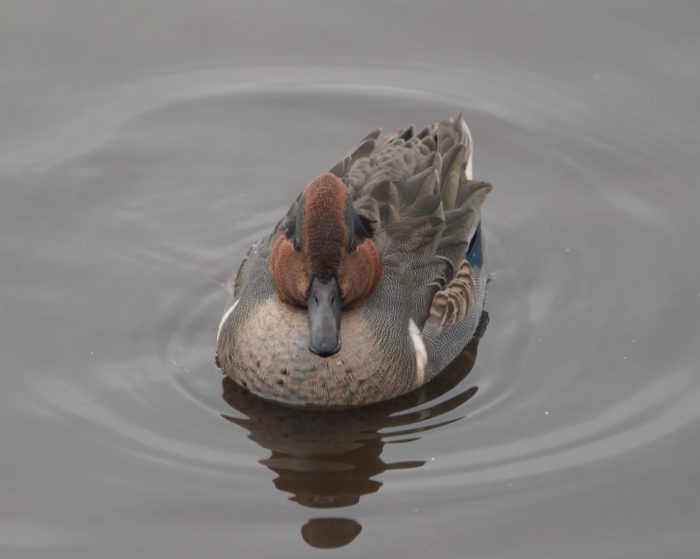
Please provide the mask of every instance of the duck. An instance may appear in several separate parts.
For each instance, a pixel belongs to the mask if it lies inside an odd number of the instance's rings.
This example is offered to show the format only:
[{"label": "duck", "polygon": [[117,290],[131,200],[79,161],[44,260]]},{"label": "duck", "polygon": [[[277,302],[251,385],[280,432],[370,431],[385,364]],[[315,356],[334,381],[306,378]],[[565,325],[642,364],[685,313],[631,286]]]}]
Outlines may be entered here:
[{"label": "duck", "polygon": [[215,362],[226,376],[254,395],[288,405],[321,408],[357,407],[395,398],[417,389],[435,377],[459,355],[475,333],[484,305],[488,274],[484,231],[481,222],[481,207],[492,185],[473,179],[473,140],[462,113],[417,131],[412,125],[381,137],[381,129],[374,130],[330,170],[312,179],[269,233],[251,246],[230,283],[229,297],[218,326]]}]

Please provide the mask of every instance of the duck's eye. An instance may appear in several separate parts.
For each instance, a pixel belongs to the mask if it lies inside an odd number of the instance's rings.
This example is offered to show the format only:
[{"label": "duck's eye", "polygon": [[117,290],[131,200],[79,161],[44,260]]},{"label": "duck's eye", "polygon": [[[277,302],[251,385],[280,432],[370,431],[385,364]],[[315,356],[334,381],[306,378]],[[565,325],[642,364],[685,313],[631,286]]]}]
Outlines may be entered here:
[{"label": "duck's eye", "polygon": [[364,240],[373,236],[373,221],[365,217],[352,212],[351,221],[353,235],[350,236],[348,250],[350,252],[354,252],[359,244],[361,244]]},{"label": "duck's eye", "polygon": [[288,239],[292,241],[293,248],[296,252],[300,252],[301,250],[296,233],[296,218],[292,218],[288,223],[285,231],[285,235]]},{"label": "duck's eye", "polygon": [[295,236],[296,232],[296,219],[290,219],[287,224],[285,231],[285,236],[290,239]]},{"label": "duck's eye", "polygon": [[373,226],[374,222],[368,218],[358,214],[355,217],[355,234],[358,238],[363,239],[367,238],[372,237],[373,233]]}]

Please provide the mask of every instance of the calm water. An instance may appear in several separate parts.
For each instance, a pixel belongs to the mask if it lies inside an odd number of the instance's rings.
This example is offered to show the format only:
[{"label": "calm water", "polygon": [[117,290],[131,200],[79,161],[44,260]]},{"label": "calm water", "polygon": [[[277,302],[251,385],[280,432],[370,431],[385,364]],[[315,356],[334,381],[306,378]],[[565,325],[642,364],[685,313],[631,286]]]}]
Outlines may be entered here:
[{"label": "calm water", "polygon": [[[225,3],[212,0],[187,4],[163,2],[0,2],[0,555],[4,558],[239,557],[626,558],[696,558],[700,552],[700,194],[697,168],[700,84],[700,4],[691,1],[555,2],[463,2]],[[493,274],[481,334],[437,382],[397,402],[348,413],[311,413],[283,409],[243,394],[223,379],[213,363],[216,328],[226,298],[223,285],[251,242],[269,230],[306,182],[328,168],[372,128],[427,124],[463,110],[475,136],[475,176],[496,185],[485,206]]]}]

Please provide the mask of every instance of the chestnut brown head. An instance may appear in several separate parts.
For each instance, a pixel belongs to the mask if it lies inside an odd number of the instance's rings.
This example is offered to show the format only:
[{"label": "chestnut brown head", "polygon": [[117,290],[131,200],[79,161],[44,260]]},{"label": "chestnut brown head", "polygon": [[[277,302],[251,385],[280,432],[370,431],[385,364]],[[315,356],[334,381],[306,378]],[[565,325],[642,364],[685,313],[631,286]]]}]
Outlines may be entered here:
[{"label": "chestnut brown head", "polygon": [[274,245],[270,262],[270,268],[280,301],[293,306],[307,308],[309,316],[309,349],[324,357],[336,353],[340,348],[340,321],[342,310],[356,308],[364,304],[380,283],[382,275],[382,261],[373,240],[371,223],[355,211],[346,186],[334,174],[326,173],[310,182],[298,202],[296,214],[289,223],[286,231],[279,236]]}]

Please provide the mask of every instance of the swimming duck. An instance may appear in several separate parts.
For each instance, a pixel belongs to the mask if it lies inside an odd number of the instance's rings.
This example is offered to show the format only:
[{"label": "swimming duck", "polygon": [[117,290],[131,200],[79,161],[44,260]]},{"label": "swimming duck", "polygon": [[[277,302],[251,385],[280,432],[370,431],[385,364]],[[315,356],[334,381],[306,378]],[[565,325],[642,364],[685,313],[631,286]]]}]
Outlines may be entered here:
[{"label": "swimming duck", "polygon": [[475,332],[483,307],[486,283],[484,238],[480,220],[481,206],[492,185],[472,180],[472,137],[461,114],[416,132],[412,126],[382,138],[376,129],[331,170],[310,181],[270,234],[252,245],[237,272],[217,334],[217,365],[233,380],[259,396],[289,404],[328,407],[357,406],[390,399],[422,386],[456,358]]}]

